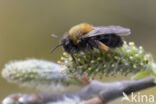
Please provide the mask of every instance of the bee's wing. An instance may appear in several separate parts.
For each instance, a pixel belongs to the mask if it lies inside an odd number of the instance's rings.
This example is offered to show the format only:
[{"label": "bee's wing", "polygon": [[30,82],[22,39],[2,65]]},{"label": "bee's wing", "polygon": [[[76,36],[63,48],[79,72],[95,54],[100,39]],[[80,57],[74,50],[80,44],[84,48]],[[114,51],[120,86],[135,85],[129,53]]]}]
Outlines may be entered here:
[{"label": "bee's wing", "polygon": [[90,32],[82,36],[82,38],[93,37],[94,36],[101,35],[104,34],[102,35],[109,34],[115,34],[119,36],[126,36],[130,35],[131,32],[130,29],[119,26],[96,26],[98,27],[93,27],[94,29]]}]

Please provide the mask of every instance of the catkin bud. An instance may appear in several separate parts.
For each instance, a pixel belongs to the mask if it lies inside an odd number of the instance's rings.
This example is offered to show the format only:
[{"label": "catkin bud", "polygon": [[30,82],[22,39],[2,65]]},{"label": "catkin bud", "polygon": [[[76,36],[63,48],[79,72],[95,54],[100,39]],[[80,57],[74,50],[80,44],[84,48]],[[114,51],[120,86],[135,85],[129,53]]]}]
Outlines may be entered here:
[{"label": "catkin bud", "polygon": [[65,75],[65,70],[64,72],[65,67],[60,67],[60,65],[47,61],[43,60],[31,59],[27,59],[29,60],[16,61],[12,61],[5,65],[4,69],[2,70],[2,74],[3,78],[7,79],[10,82],[18,83],[20,86],[33,87],[37,88],[43,90],[41,89],[48,88],[55,89],[59,88],[61,89],[66,86],[74,82],[76,80],[69,80],[68,75]]}]

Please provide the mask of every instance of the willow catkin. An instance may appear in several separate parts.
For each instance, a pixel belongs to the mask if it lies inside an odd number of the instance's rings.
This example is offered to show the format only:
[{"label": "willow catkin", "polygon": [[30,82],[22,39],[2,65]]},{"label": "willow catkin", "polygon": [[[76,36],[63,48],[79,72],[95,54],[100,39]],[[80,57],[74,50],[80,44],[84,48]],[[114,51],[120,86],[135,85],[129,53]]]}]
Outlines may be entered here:
[{"label": "willow catkin", "polygon": [[99,49],[95,48],[93,50],[87,51],[87,50],[76,53],[72,56],[74,56],[74,61],[68,53],[64,52],[62,57],[61,58],[58,62],[60,65],[63,65],[67,67],[66,70],[67,73],[73,75],[77,75],[88,74],[88,76],[90,76],[95,77],[97,74],[102,76],[115,75],[117,74],[126,75],[130,73],[135,73],[152,69],[152,66],[153,60],[151,55],[147,53],[145,53],[142,47],[136,47],[134,43],[133,42],[129,42],[128,45],[125,41],[123,45],[123,46],[119,48],[110,49],[109,52],[105,52]]},{"label": "willow catkin", "polygon": [[48,88],[49,87],[55,89],[59,88],[61,89],[66,86],[67,86],[76,82],[76,80],[68,80],[69,75],[65,75],[65,68],[59,66],[58,64],[51,62],[43,60],[31,59],[27,59],[29,60],[13,61],[12,61],[5,65],[4,69],[2,71],[2,77],[6,79],[10,82],[13,82],[19,84],[20,86],[33,87],[40,89]]}]

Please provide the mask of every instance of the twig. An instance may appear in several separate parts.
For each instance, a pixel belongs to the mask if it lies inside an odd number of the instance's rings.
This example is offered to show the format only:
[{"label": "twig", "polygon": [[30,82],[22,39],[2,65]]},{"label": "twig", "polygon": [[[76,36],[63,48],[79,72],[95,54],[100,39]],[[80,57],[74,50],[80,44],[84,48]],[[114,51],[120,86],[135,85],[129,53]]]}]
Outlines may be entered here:
[{"label": "twig", "polygon": [[132,92],[136,92],[141,90],[155,86],[156,86],[156,84],[154,78],[150,77],[152,78],[146,78],[141,80],[133,81],[127,81],[117,82],[111,83],[107,85],[105,85],[105,87],[106,89],[100,92],[100,98],[102,99],[103,103],[106,103],[115,99],[119,97],[123,96],[123,92],[127,94],[128,95],[132,93]]},{"label": "twig", "polygon": [[[23,103],[26,104],[45,104],[49,102],[55,102],[57,101],[64,100],[65,96],[72,99],[72,98],[77,97],[81,99],[81,100],[88,100],[86,104],[105,104],[113,100],[122,96],[123,96],[123,92],[127,94],[127,95],[132,93],[130,92],[135,92],[148,88],[155,86],[156,86],[156,84],[154,78],[150,77],[151,78],[147,78],[135,81],[131,80],[124,81],[120,82],[104,83],[94,80],[93,80],[86,86],[78,90],[73,91],[69,91],[60,93],[46,94],[48,93],[42,94],[44,93],[36,94],[26,94],[22,95],[24,100],[23,101],[28,103]],[[10,95],[13,97],[17,96],[17,94],[13,94],[15,95]],[[88,99],[91,99],[89,100]]]}]

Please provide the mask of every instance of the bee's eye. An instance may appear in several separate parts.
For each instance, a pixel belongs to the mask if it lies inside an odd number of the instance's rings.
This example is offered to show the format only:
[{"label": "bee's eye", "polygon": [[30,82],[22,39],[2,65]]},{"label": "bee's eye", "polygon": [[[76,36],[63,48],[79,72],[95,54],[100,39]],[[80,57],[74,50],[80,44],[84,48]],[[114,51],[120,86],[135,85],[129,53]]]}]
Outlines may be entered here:
[{"label": "bee's eye", "polygon": [[62,41],[61,42],[65,45],[69,44],[68,40],[69,41],[68,39],[62,39]]},{"label": "bee's eye", "polygon": [[68,41],[67,39],[65,42],[65,45],[69,45],[70,43],[69,39]]}]

